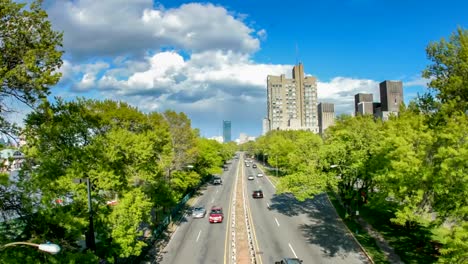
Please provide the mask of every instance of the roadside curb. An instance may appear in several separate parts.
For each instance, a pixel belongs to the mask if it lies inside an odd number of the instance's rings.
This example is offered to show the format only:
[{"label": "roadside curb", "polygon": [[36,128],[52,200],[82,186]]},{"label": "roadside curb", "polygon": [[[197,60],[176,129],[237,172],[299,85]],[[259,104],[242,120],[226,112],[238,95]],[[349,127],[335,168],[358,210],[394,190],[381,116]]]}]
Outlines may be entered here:
[{"label": "roadside curb", "polygon": [[360,248],[361,250],[368,259],[371,262],[369,263],[375,264],[374,260],[372,258],[365,249],[360,243],[346,224],[336,210],[335,206],[333,204],[330,199],[328,195],[329,194],[325,192],[326,198],[327,196],[327,201],[329,202],[331,206],[334,210],[335,214],[337,217],[345,227],[347,231],[351,236]]}]

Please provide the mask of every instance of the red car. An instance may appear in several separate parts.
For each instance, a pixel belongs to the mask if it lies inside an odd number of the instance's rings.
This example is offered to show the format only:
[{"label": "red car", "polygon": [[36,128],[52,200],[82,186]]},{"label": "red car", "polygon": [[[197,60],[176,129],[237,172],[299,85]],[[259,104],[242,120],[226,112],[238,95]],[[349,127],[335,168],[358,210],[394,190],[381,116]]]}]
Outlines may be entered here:
[{"label": "red car", "polygon": [[253,192],[252,197],[255,198],[263,198],[263,194],[262,190],[256,190],[254,191]]},{"label": "red car", "polygon": [[222,223],[224,217],[223,214],[222,208],[220,207],[213,206],[210,211],[209,218],[209,222],[212,223]]}]

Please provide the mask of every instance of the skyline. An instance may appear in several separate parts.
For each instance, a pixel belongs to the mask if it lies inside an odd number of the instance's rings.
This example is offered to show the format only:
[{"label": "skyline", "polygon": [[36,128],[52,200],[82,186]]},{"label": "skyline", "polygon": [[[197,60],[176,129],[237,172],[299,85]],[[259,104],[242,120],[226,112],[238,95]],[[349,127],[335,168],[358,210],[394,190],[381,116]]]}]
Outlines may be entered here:
[{"label": "skyline", "polygon": [[199,128],[202,136],[209,137],[221,135],[223,119],[232,121],[232,137],[237,138],[242,132],[255,137],[262,134],[262,120],[266,115],[266,76],[286,74],[289,78],[295,62],[303,62],[305,74],[317,77],[318,102],[334,103],[337,115],[354,113],[354,95],[358,93],[371,93],[379,99],[379,83],[385,80],[399,80],[403,82],[405,103],[424,91],[426,81],[421,78],[421,72],[430,62],[426,60],[425,48],[430,42],[449,37],[459,26],[467,27],[468,19],[463,12],[468,6],[464,1],[451,1],[434,9],[436,1],[427,1],[423,6],[402,1],[387,3],[365,0],[303,2],[300,6],[282,5],[273,1],[257,1],[250,3],[215,1],[207,3],[190,3],[179,1],[98,1],[85,0],[65,1],[44,1],[44,6],[55,29],[64,32],[64,63],[61,69],[63,76],[59,84],[53,88],[51,97],[58,96],[71,100],[77,97],[123,100],[146,112],[172,110],[185,113],[192,121],[192,127]]}]

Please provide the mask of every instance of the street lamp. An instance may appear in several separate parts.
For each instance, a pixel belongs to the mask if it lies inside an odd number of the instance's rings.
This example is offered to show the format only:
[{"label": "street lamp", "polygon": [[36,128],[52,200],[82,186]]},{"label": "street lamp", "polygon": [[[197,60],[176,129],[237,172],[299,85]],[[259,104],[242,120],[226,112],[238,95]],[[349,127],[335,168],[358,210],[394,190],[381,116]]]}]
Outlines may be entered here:
[{"label": "street lamp", "polygon": [[[339,168],[342,175],[342,167],[344,167],[351,168],[354,172],[357,179],[357,169],[346,165],[342,165],[334,164],[329,167],[331,168]],[[359,214],[359,202],[357,202],[356,205],[355,215],[358,216]],[[353,190],[354,192],[354,187],[356,186],[353,186]],[[359,197],[358,198],[359,200]]]},{"label": "street lamp", "polygon": [[9,243],[2,246],[0,246],[0,250],[1,249],[12,246],[19,245],[26,245],[36,247],[41,251],[46,252],[51,254],[55,254],[59,253],[61,249],[59,245],[50,243],[38,244],[27,242],[12,242],[14,243]]},{"label": "street lamp", "polygon": [[88,205],[89,221],[89,225],[88,230],[85,234],[86,244],[87,248],[92,249],[90,250],[95,251],[96,249],[94,232],[93,219],[93,214],[91,200],[91,190],[89,178],[88,177],[86,178],[75,178],[73,181],[74,183],[79,184],[85,182],[86,182],[87,186]]}]

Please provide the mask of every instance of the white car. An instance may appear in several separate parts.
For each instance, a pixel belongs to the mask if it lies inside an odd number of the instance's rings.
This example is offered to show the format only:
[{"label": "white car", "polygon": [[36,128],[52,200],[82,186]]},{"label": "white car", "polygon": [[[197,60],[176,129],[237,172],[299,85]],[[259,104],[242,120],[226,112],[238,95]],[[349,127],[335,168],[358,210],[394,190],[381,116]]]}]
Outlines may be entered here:
[{"label": "white car", "polygon": [[253,175],[249,175],[248,178],[248,180],[254,180],[254,176]]},{"label": "white car", "polygon": [[262,173],[258,173],[257,176],[258,177],[263,177],[263,174]]}]

